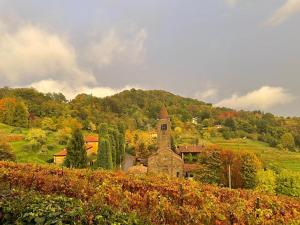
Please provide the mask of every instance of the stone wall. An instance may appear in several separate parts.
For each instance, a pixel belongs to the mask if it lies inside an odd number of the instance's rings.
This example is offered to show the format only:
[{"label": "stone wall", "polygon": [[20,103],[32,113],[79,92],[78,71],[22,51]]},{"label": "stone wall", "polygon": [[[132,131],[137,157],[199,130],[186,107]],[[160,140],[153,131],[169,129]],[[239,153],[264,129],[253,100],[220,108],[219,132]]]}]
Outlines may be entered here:
[{"label": "stone wall", "polygon": [[176,154],[170,149],[160,149],[160,150],[148,158],[148,172],[151,173],[163,173],[170,176],[175,177],[180,177],[184,176],[183,171],[183,167],[184,163],[180,156]]}]

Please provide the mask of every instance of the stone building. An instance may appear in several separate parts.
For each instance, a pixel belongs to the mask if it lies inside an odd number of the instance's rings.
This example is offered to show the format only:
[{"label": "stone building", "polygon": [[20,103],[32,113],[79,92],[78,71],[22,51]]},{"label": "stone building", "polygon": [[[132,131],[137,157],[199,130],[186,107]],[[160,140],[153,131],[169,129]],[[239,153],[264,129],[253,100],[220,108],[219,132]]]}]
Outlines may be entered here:
[{"label": "stone building", "polygon": [[165,107],[162,107],[161,112],[160,110],[157,126],[157,134],[158,148],[157,152],[152,155],[148,158],[148,173],[162,173],[174,177],[184,177],[184,161],[179,155],[172,151],[171,146],[171,122],[167,111]]}]

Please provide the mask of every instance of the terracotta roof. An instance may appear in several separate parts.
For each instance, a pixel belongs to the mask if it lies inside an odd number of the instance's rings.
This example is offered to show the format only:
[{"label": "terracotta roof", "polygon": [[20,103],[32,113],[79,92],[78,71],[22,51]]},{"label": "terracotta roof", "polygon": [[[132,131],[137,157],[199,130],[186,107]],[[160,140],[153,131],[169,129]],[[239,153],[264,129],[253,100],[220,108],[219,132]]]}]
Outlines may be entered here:
[{"label": "terracotta roof", "polygon": [[181,153],[199,153],[203,151],[204,147],[205,146],[201,146],[197,145],[199,146],[179,146],[178,148],[178,152]]},{"label": "terracotta roof", "polygon": [[[66,156],[67,154],[67,149],[66,148],[64,149],[59,152],[53,155],[56,156]],[[86,145],[86,150],[89,150],[93,148],[93,145]]]},{"label": "terracotta roof", "polygon": [[98,136],[95,136],[89,135],[85,137],[85,142],[98,142]]},{"label": "terracotta roof", "polygon": [[64,149],[59,152],[53,155],[56,156],[66,156],[67,154],[67,149]]},{"label": "terracotta roof", "polygon": [[165,106],[162,106],[162,107],[159,114],[159,119],[168,119],[169,117],[167,110]]},{"label": "terracotta roof", "polygon": [[197,164],[184,164],[184,172],[191,172],[197,170],[201,168],[201,166]]}]

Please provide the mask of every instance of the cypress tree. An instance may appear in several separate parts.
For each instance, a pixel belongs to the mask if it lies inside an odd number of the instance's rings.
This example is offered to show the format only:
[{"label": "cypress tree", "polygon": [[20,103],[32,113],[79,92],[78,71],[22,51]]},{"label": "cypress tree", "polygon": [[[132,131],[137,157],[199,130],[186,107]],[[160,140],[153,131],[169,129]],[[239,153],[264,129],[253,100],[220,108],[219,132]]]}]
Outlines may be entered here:
[{"label": "cypress tree", "polygon": [[75,129],[72,134],[72,136],[67,146],[67,155],[65,160],[64,163],[67,167],[76,168],[83,168],[87,166],[87,153],[85,147],[84,139],[82,133],[80,129]]},{"label": "cypress tree", "polygon": [[106,138],[108,137],[102,137],[98,147],[97,161],[97,165],[102,168],[107,169],[113,169],[113,163],[112,159],[111,146],[109,140]]},{"label": "cypress tree", "polygon": [[108,125],[105,123],[101,123],[99,126],[99,137],[103,137],[108,135]]},{"label": "cypress tree", "polygon": [[117,164],[121,164],[124,158],[125,154],[125,137],[123,133],[118,133],[118,144],[117,159]]}]

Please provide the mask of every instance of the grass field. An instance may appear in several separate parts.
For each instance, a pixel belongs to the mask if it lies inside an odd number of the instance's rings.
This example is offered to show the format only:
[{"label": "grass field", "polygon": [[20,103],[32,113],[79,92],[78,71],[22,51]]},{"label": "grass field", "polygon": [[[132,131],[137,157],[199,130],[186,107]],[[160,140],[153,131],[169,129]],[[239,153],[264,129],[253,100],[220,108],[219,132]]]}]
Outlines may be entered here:
[{"label": "grass field", "polygon": [[[23,147],[30,143],[27,140],[21,141],[12,142],[10,143],[16,155],[16,158],[17,162],[35,163],[39,163],[43,164],[52,159],[53,159],[53,154],[54,154],[64,148],[64,146],[58,144],[58,142],[56,138],[56,134],[53,132],[48,132],[47,135],[47,144],[41,149],[43,150],[29,150]],[[17,135],[24,135],[26,138],[27,132],[28,134],[28,129],[23,128],[19,128],[17,129],[13,127],[3,124],[0,123],[0,134],[12,135],[16,134]],[[47,147],[47,146],[52,146],[48,148]]]},{"label": "grass field", "polygon": [[300,152],[294,152],[284,151],[269,147],[267,143],[258,142],[246,139],[247,140],[241,139],[225,140],[220,138],[216,138],[211,141],[216,144],[225,149],[243,152],[247,151],[256,153],[267,166],[271,167],[275,167],[281,169],[286,169],[300,172]]}]

